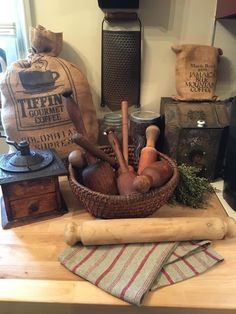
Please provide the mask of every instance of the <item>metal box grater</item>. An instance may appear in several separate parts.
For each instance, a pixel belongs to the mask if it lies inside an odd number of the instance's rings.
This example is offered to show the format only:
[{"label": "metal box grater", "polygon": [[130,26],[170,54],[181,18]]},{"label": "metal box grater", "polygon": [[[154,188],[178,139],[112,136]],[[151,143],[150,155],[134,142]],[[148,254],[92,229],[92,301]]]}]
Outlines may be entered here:
[{"label": "metal box grater", "polygon": [[119,110],[121,101],[125,100],[128,101],[129,105],[139,107],[140,105],[140,89],[141,45],[141,25],[140,21],[134,12],[127,17],[118,18],[114,12],[110,18],[104,18],[102,26],[102,63],[101,96],[101,106],[107,106],[113,110]]}]

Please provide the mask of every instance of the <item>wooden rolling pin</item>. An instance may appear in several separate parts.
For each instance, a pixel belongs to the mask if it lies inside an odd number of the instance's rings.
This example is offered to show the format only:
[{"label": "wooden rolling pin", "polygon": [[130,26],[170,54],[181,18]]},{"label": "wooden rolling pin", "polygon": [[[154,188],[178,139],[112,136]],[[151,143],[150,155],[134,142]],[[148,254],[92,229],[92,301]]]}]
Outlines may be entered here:
[{"label": "wooden rolling pin", "polygon": [[84,221],[79,225],[74,222],[67,224],[65,231],[65,242],[69,245],[73,245],[78,242],[82,242],[83,245],[98,245],[111,244],[134,243],[154,242],[177,241],[200,240],[206,239],[209,240],[215,240],[222,239],[225,237],[236,237],[236,221],[232,218],[226,217],[225,219],[217,217],[213,217],[209,218],[205,217],[176,217],[174,218],[155,218],[121,219]]},{"label": "wooden rolling pin", "polygon": [[138,165],[138,169],[137,173],[140,175],[145,168],[157,160],[158,154],[158,152],[155,147],[156,142],[160,134],[160,130],[158,126],[154,125],[151,125],[146,128],[145,134],[146,132],[146,145],[141,151]]}]

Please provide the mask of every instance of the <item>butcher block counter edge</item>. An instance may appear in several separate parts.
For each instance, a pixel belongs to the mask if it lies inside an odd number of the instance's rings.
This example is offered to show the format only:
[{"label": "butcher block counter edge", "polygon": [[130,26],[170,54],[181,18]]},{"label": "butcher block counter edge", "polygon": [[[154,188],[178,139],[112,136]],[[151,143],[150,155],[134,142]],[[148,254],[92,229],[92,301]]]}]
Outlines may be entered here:
[{"label": "butcher block counter edge", "polygon": [[[205,273],[191,279],[166,287],[157,290],[148,294],[144,301],[143,306],[146,307],[175,308],[231,310],[236,310],[236,299],[235,295],[236,283],[236,239],[226,239],[228,240],[214,241],[213,248],[224,257],[225,261],[214,267]],[[86,281],[80,280],[58,280],[24,279],[0,279],[0,302],[27,302],[75,304],[125,306],[130,306],[127,303],[112,296]],[[63,216],[55,219],[62,223]],[[65,218],[65,224],[69,219]],[[34,244],[37,245],[37,237]],[[5,235],[2,231],[1,236]]]}]

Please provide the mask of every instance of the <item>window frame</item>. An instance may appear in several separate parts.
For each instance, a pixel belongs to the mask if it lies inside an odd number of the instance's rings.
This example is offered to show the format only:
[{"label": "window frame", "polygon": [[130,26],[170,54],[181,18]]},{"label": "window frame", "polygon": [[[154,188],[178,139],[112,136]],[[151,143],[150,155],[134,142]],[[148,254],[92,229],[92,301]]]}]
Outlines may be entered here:
[{"label": "window frame", "polygon": [[21,59],[26,57],[29,46],[29,34],[30,28],[32,25],[31,17],[30,0],[15,0],[16,18],[16,20],[12,23],[0,23],[0,36],[10,36],[15,38],[15,46],[17,57],[17,59]]}]

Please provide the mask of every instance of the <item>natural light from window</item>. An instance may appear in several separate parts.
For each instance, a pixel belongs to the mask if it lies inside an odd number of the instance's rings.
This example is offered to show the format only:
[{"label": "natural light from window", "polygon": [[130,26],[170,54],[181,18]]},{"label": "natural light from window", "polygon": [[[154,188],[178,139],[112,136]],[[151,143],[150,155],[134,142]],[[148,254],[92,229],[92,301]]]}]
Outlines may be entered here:
[{"label": "natural light from window", "polygon": [[26,52],[26,45],[25,12],[25,0],[0,0],[0,61],[0,72],[4,70],[4,62],[8,65],[20,58],[24,57]]}]

